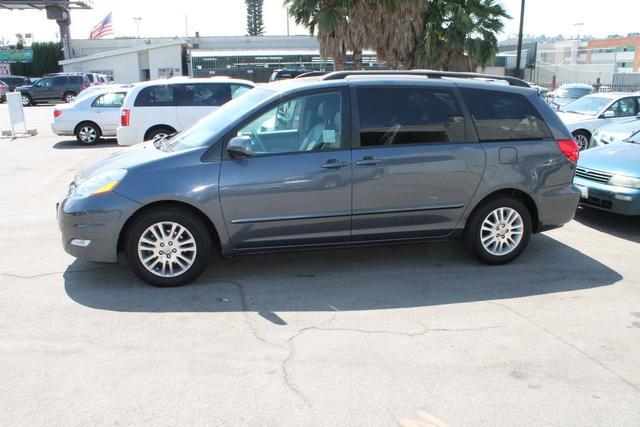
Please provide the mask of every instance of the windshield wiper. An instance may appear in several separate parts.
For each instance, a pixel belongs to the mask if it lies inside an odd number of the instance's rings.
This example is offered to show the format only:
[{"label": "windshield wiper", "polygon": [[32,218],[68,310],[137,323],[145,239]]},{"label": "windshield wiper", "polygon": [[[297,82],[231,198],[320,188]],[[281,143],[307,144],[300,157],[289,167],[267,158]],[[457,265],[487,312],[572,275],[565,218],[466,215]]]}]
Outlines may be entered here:
[{"label": "windshield wiper", "polygon": [[640,130],[633,132],[628,138],[624,139],[623,138],[623,142],[638,144],[640,144],[640,138],[637,140],[635,140],[631,139],[635,136],[640,134]]},{"label": "windshield wiper", "polygon": [[560,110],[564,112],[577,114],[584,115],[590,115],[586,113],[573,110]]}]

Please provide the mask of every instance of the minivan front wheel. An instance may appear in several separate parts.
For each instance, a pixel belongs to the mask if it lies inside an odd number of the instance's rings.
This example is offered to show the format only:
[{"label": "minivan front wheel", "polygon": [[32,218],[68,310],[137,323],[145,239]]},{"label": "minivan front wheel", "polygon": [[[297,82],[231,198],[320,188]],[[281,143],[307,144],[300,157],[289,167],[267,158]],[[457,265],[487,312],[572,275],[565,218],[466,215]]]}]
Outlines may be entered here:
[{"label": "minivan front wheel", "polygon": [[147,212],[136,218],[129,228],[126,238],[126,251],[129,264],[137,276],[144,281],[152,285],[162,287],[180,286],[195,280],[205,268],[211,252],[211,242],[206,226],[198,217],[183,209],[167,207]]},{"label": "minivan front wheel", "polygon": [[502,197],[489,201],[477,210],[470,219],[465,238],[467,246],[476,257],[485,263],[495,265],[508,263],[518,257],[525,249],[530,238],[532,228],[531,223],[531,216],[526,206],[518,199],[506,197]]}]

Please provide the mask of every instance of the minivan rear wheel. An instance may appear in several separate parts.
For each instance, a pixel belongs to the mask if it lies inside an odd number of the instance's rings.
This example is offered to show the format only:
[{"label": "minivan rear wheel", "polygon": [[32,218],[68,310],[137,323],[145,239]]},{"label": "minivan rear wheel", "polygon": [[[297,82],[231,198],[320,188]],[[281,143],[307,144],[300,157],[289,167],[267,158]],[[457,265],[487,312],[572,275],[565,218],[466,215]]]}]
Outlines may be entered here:
[{"label": "minivan rear wheel", "polygon": [[525,249],[529,241],[532,229],[531,220],[531,215],[526,206],[519,199],[508,197],[500,197],[487,202],[474,212],[467,227],[465,239],[467,247],[478,259],[488,264],[496,265],[508,263],[517,258]]},{"label": "minivan rear wheel", "polygon": [[154,286],[165,287],[179,286],[184,285],[196,279],[206,267],[211,251],[211,241],[206,227],[201,219],[185,210],[177,208],[166,207],[144,213],[135,219],[129,228],[126,237],[126,251],[129,264],[136,275],[145,282]]}]

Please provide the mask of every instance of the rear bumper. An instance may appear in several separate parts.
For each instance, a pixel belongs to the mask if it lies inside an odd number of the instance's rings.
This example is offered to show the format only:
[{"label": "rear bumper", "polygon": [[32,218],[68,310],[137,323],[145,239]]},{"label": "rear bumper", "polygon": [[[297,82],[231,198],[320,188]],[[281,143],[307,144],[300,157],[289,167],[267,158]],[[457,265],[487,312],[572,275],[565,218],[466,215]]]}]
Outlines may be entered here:
[{"label": "rear bumper", "polygon": [[51,123],[51,128],[54,133],[61,136],[73,136],[74,134],[74,125],[69,123],[59,122],[55,121]]},{"label": "rear bumper", "polygon": [[537,231],[543,231],[557,228],[567,223],[573,219],[577,208],[580,196],[580,191],[574,184],[564,184],[564,185],[549,187],[540,189],[537,194],[538,220],[538,224]]},{"label": "rear bumper", "polygon": [[144,138],[137,129],[136,127],[130,126],[125,127],[123,126],[119,126],[116,131],[116,135],[118,144],[122,146],[129,146],[144,142],[143,140]]},{"label": "rear bumper", "polygon": [[[118,241],[120,233],[126,221],[140,205],[114,192],[106,194],[79,199],[65,199],[56,206],[58,223],[61,234],[62,245],[65,251],[75,257],[91,261],[117,263]],[[84,241],[84,244],[78,244],[78,241]]]},{"label": "rear bumper", "polygon": [[640,215],[640,189],[613,186],[578,177],[575,177],[574,183],[588,188],[588,197],[579,199],[581,205],[619,214],[632,216],[636,215]]}]

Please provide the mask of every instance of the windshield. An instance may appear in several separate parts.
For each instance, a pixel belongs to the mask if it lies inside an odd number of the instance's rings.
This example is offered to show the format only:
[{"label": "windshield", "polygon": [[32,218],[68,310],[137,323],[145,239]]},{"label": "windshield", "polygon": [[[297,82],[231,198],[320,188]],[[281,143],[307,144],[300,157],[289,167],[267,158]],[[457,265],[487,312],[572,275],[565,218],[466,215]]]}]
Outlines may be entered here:
[{"label": "windshield", "polygon": [[581,97],[591,93],[593,91],[589,88],[562,88],[562,87],[557,90],[557,97],[576,98],[581,98]]},{"label": "windshield", "polygon": [[166,148],[171,151],[177,151],[206,145],[211,139],[211,137],[223,129],[230,123],[241,117],[248,111],[266,99],[273,95],[273,92],[260,89],[253,89],[242,95],[233,99],[205,117],[192,127],[177,135],[166,143]]},{"label": "windshield", "polygon": [[570,103],[559,110],[561,111],[570,113],[574,113],[586,115],[595,115],[610,102],[610,99],[602,97],[592,96],[586,96]]}]

